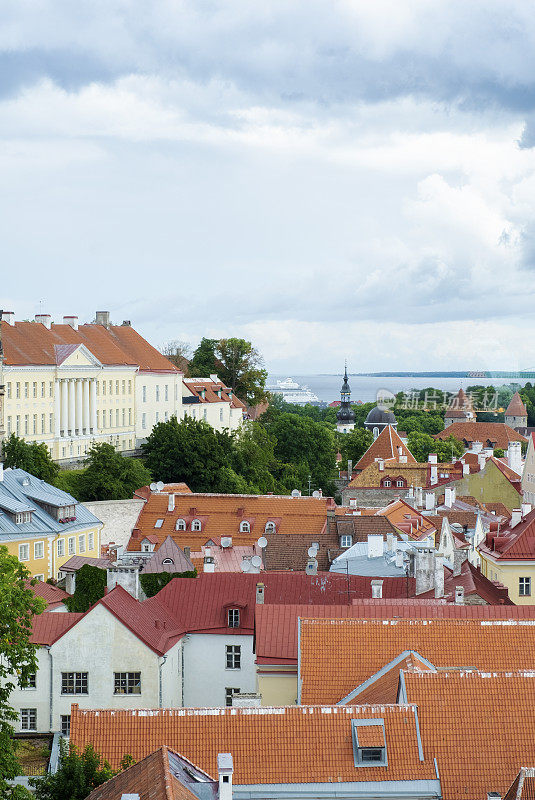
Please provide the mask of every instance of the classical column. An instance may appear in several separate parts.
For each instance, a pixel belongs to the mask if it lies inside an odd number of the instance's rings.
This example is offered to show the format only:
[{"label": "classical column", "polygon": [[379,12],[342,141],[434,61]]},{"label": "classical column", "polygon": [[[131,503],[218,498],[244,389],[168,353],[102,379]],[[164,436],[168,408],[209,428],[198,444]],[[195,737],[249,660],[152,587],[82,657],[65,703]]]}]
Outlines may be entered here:
[{"label": "classical column", "polygon": [[57,378],[54,383],[54,435],[56,439],[60,437],[60,419],[61,407],[60,386],[61,386],[60,382]]},{"label": "classical column", "polygon": [[83,432],[82,427],[82,379],[75,379],[75,400],[76,404],[75,415],[75,421],[76,435],[81,436]]},{"label": "classical column", "polygon": [[82,431],[84,435],[89,435],[90,421],[90,413],[89,415],[90,402],[89,389],[90,383],[89,379],[83,379],[82,384],[83,405],[82,426],[83,431]]},{"label": "classical column", "polygon": [[68,430],[71,437],[75,435],[75,380],[71,378],[68,382],[69,385],[68,389],[69,397],[68,420]]},{"label": "classical column", "polygon": [[62,436],[67,436],[68,420],[68,382],[63,378],[60,382],[61,388],[61,422],[60,427]]},{"label": "classical column", "polygon": [[90,424],[92,433],[95,434],[97,433],[97,413],[96,390],[96,379],[90,380]]}]

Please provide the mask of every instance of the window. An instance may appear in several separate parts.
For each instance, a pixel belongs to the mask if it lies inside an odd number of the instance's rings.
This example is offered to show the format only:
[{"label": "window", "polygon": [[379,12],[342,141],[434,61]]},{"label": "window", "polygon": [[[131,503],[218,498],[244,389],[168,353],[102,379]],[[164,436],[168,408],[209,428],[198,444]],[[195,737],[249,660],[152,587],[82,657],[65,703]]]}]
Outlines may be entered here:
[{"label": "window", "polygon": [[156,387],[156,402],[159,402],[160,398],[160,390],[158,384]]},{"label": "window", "polygon": [[19,682],[19,687],[24,690],[36,689],[36,674],[35,672],[29,673],[26,677],[25,685],[23,687]]},{"label": "window", "polygon": [[126,381],[124,380],[122,380],[122,384],[121,386],[123,396],[125,393],[126,385]]},{"label": "window", "polygon": [[141,694],[141,672],[114,672],[114,694]]},{"label": "window", "polygon": [[399,487],[403,487],[404,485],[404,481],[402,480],[397,480],[396,482],[396,486]]},{"label": "window", "polygon": [[207,411],[206,407],[203,411],[203,416],[204,420],[207,420]]},{"label": "window", "polygon": [[142,401],[145,402],[147,401],[147,393],[146,386],[143,386],[142,389]]},{"label": "window", "polygon": [[61,725],[60,727],[62,736],[70,736],[70,727],[71,715],[61,715]]},{"label": "window", "polygon": [[46,414],[42,413],[44,414],[41,414],[41,433],[43,433],[43,435],[46,431]]},{"label": "window", "polygon": [[28,561],[30,556],[30,545],[28,544],[19,544],[19,561]]},{"label": "window", "polygon": [[174,563],[173,559],[169,558],[165,558],[162,562],[163,565],[173,565]]},{"label": "window", "polygon": [[241,645],[226,645],[226,669],[241,669]]},{"label": "window", "polygon": [[384,753],[383,748],[359,748],[360,761],[364,763],[372,763],[377,762],[382,763],[384,759]]},{"label": "window", "polygon": [[250,523],[247,521],[242,521],[240,524],[240,532],[250,532]]},{"label": "window", "polygon": [[182,531],[186,530],[186,524],[184,519],[177,519],[175,529],[178,531]]},{"label": "window", "polygon": [[154,527],[157,528],[161,528],[163,524],[163,518],[160,518],[156,520]]},{"label": "window", "polygon": [[350,535],[342,535],[340,538],[340,546],[346,548],[350,547],[352,544],[352,536]]},{"label": "window", "polygon": [[12,395],[11,388],[11,382],[10,382],[6,384],[7,394],[7,399],[11,399]]},{"label": "window", "polygon": [[62,672],[61,694],[66,695],[88,694],[88,672]]},{"label": "window", "polygon": [[115,426],[118,427],[119,427],[119,409],[116,409],[115,422]]},{"label": "window", "polygon": [[119,394],[119,380],[116,380],[115,385],[115,392],[118,396]]},{"label": "window", "polygon": [[49,416],[49,433],[53,433],[54,431],[54,417],[53,413],[50,413]]},{"label": "window", "polygon": [[21,423],[20,422],[21,418],[20,415],[17,415],[16,418],[16,432],[18,436],[20,433],[20,427]]},{"label": "window", "polygon": [[239,609],[228,609],[228,627],[233,628],[238,628],[240,625],[240,613]]},{"label": "window", "polygon": [[109,395],[112,395],[113,391],[113,381],[111,380],[109,380]]},{"label": "window", "polygon": [[29,397],[29,382],[25,382],[24,385],[24,397],[27,398]]},{"label": "window", "polygon": [[37,709],[33,708],[24,708],[20,710],[20,727],[22,731],[37,731]]},{"label": "window", "polygon": [[79,547],[79,553],[85,553],[86,547],[86,539],[85,534],[81,534],[78,539]]},{"label": "window", "polygon": [[61,557],[65,555],[65,540],[60,538],[57,542],[57,553],[58,557]]},{"label": "window", "polygon": [[12,431],[12,418],[13,417],[9,416],[7,418],[7,432],[8,436],[11,435]]},{"label": "window", "polygon": [[103,381],[102,384],[102,394],[105,395],[106,395],[106,381]]},{"label": "window", "polygon": [[17,382],[16,385],[16,398],[19,399],[20,397],[20,382]]},{"label": "window", "polygon": [[53,397],[53,385],[54,385],[52,381],[50,382],[49,383],[49,397]]},{"label": "window", "polygon": [[219,418],[221,423],[223,420],[223,409],[220,409],[219,414]]},{"label": "window", "polygon": [[275,533],[276,531],[276,526],[274,522],[270,521],[268,521],[265,526],[265,533]]},{"label": "window", "polygon": [[37,580],[44,582],[44,574],[36,574],[32,577],[35,578]]},{"label": "window", "polygon": [[124,427],[126,423],[126,410],[124,407],[122,410],[122,426]]},{"label": "window", "polygon": [[88,535],[88,548],[90,551],[94,549],[94,533],[92,532],[91,531]]},{"label": "window", "polygon": [[74,555],[76,551],[75,542],[75,537],[69,537],[68,540],[68,554],[70,555]]},{"label": "window", "polygon": [[37,414],[34,414],[33,417],[33,433],[35,436],[38,432],[38,418]]},{"label": "window", "polygon": [[225,704],[227,707],[231,707],[233,703],[232,700],[234,694],[240,693],[240,689],[236,688],[227,687],[225,690]]},{"label": "window", "polygon": [[531,577],[519,577],[519,596],[531,596]]},{"label": "window", "polygon": [[142,416],[142,428],[145,429],[146,429],[147,425],[146,424],[146,413],[143,413]]},{"label": "window", "polygon": [[383,486],[387,488],[391,486],[391,481],[389,479],[385,479],[383,483]]},{"label": "window", "polygon": [[155,414],[155,421],[157,425],[159,422],[159,413],[158,410]]},{"label": "window", "polygon": [[193,531],[201,531],[201,524],[200,520],[196,519],[192,520],[191,529]]},{"label": "window", "polygon": [[[109,411],[109,426],[110,428],[113,427],[113,411],[111,408]],[[111,382],[110,383],[111,385]]]},{"label": "window", "polygon": [[36,559],[40,559],[44,557],[44,542],[35,542],[34,545],[34,558]]},{"label": "window", "polygon": [[132,390],[132,382],[130,379],[128,382],[128,393],[131,394]]},{"label": "window", "polygon": [[36,398],[37,398],[37,382],[33,382],[33,397]]},{"label": "window", "polygon": [[43,399],[46,395],[46,386],[45,382],[42,382],[41,385],[41,397],[43,397]]},{"label": "window", "polygon": [[169,389],[168,385],[165,385],[164,387],[165,397],[165,401],[168,401],[169,399]]},{"label": "window", "polygon": [[29,416],[27,413],[24,418],[24,431],[27,436],[29,433]]}]

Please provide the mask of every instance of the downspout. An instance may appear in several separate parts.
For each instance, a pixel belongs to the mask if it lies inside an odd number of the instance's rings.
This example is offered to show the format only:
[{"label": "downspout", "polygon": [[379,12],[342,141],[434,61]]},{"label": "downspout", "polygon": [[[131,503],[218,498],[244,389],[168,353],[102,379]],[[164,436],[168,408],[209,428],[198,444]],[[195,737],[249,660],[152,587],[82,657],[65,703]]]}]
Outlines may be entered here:
[{"label": "downspout", "polygon": [[163,702],[162,681],[162,668],[165,663],[167,659],[167,655],[163,655],[162,659],[159,663],[159,708],[163,708]]},{"label": "downspout", "polygon": [[44,646],[48,653],[50,662],[49,681],[50,684],[49,689],[49,729],[52,733],[53,727],[53,658],[51,650],[51,646]]}]

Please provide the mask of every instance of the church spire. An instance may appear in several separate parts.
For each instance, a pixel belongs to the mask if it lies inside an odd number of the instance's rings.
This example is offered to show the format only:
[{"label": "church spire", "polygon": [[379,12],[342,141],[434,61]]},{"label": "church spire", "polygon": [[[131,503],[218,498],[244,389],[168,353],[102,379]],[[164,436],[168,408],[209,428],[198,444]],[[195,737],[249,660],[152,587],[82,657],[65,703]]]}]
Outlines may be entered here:
[{"label": "church spire", "polygon": [[341,399],[340,406],[336,416],[337,418],[337,431],[345,433],[354,428],[355,420],[355,415],[351,406],[350,397],[351,399],[351,392],[348,380],[347,369],[347,360],[345,363],[344,376],[340,394]]}]

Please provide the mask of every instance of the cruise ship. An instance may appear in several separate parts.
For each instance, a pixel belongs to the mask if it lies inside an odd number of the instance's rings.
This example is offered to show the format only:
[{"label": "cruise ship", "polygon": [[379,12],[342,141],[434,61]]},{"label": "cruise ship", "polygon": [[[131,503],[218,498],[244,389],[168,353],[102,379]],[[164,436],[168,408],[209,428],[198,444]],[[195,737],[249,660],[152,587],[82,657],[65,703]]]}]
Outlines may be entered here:
[{"label": "cruise ship", "polygon": [[276,385],[267,387],[269,392],[281,394],[284,401],[288,403],[297,404],[318,403],[320,399],[306,386],[301,386],[293,379],[289,377],[284,380],[277,380]]}]

